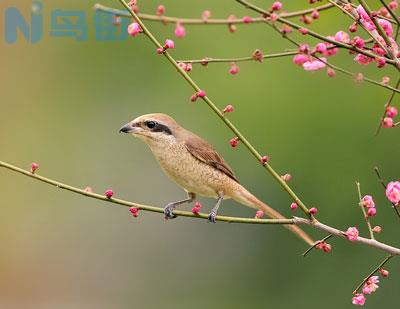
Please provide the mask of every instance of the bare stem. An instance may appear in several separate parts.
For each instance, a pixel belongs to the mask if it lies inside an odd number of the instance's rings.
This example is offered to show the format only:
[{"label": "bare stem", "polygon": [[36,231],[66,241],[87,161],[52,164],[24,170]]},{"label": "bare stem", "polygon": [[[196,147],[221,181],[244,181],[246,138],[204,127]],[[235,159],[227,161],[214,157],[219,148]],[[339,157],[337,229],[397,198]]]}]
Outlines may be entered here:
[{"label": "bare stem", "polygon": [[367,282],[369,278],[382,268],[393,256],[394,255],[389,255],[372,271],[371,272],[368,276],[363,279],[363,280],[357,287],[354,291],[353,294],[357,294],[360,288]]},{"label": "bare stem", "polygon": [[[203,99],[205,102],[238,138],[249,151],[251,152],[258,162],[261,162],[262,156],[236,127],[221,111],[212,101],[207,95]],[[290,196],[294,202],[296,202],[303,212],[310,218],[313,216],[309,213],[309,210],[299,197],[271,166],[271,165],[267,163],[262,165]],[[179,65],[167,50],[163,54],[180,75],[185,79],[197,93],[201,90],[199,86],[194,81]],[[143,32],[153,43],[158,48],[162,48],[160,43],[152,34],[137,15],[137,14],[133,12],[127,3],[123,0],[118,0],[130,13],[135,21],[140,25]]]},{"label": "bare stem", "polygon": [[[135,207],[141,210],[159,213],[164,213],[163,208],[136,203],[114,198],[107,198],[106,196],[91,192],[86,191],[82,189],[68,185],[52,179],[44,177],[2,161],[0,161],[0,167],[13,171],[41,182],[55,186],[55,187],[88,197],[118,205],[130,207]],[[223,221],[233,223],[262,224],[274,224],[287,225],[291,224],[302,225],[307,225],[314,228],[328,233],[341,238],[345,238],[345,232],[317,221],[298,217],[294,217],[291,219],[260,219],[233,217],[219,216],[215,218],[219,221]],[[396,255],[396,256],[400,255],[400,249],[375,240],[362,237],[358,237],[356,241],[351,243],[358,243],[366,245],[388,253],[392,256]],[[184,217],[188,217],[200,219],[207,219],[209,215],[201,213],[198,215],[185,211],[181,211],[175,210],[174,214]]]},{"label": "bare stem", "polygon": [[[200,19],[186,18],[167,16],[161,16],[149,14],[138,13],[137,16],[141,19],[150,21],[161,22],[165,24],[172,23],[179,23],[183,25],[219,25],[242,24],[246,24],[241,18],[225,19]],[[319,11],[323,11],[329,9],[334,6],[329,3],[317,7],[308,9],[290,12],[285,12],[278,15],[283,17],[288,18],[300,16],[311,13],[315,10]],[[131,14],[125,10],[120,10],[112,8],[99,4],[95,4],[93,9],[106,13],[113,14],[113,15],[127,18],[131,18]],[[262,23],[266,20],[262,17],[255,18],[251,18],[253,23]]]},{"label": "bare stem", "polygon": [[357,181],[356,183],[359,200],[359,203],[358,203],[362,211],[364,219],[365,219],[370,235],[371,239],[375,239],[373,230],[372,228],[366,212],[362,203],[362,196],[361,192],[360,183]]}]

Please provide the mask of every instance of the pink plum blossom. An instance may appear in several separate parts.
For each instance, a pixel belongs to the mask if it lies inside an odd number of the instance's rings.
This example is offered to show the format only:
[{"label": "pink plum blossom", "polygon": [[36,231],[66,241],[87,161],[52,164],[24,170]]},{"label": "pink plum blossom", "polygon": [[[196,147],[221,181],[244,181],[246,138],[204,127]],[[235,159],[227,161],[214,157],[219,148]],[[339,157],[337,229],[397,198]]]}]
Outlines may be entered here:
[{"label": "pink plum blossom", "polygon": [[386,195],[390,202],[391,202],[397,205],[400,201],[400,181],[393,181],[388,183],[386,190]]},{"label": "pink plum blossom", "polygon": [[349,241],[357,241],[359,234],[359,232],[357,228],[355,227],[349,227],[345,233],[346,236]]},{"label": "pink plum blossom", "polygon": [[376,291],[377,288],[379,288],[378,284],[379,282],[379,277],[377,276],[371,276],[364,285],[362,290],[364,294],[371,294]]},{"label": "pink plum blossom", "polygon": [[374,61],[374,59],[370,57],[366,56],[363,54],[357,54],[355,58],[354,59],[356,62],[362,65],[367,65]]},{"label": "pink plum blossom", "polygon": [[386,116],[392,118],[396,117],[398,115],[398,111],[396,107],[392,106],[388,106],[386,109]]},{"label": "pink plum blossom", "polygon": [[393,127],[394,123],[392,118],[390,117],[385,117],[382,122],[382,126],[385,128],[389,128]]},{"label": "pink plum blossom", "polygon": [[127,30],[129,35],[132,36],[136,36],[140,31],[141,33],[141,28],[139,24],[135,22],[133,23],[132,23],[128,26],[128,30]]},{"label": "pink plum blossom", "polygon": [[176,37],[181,38],[186,36],[186,31],[184,27],[179,23],[177,23],[175,29],[174,33]]},{"label": "pink plum blossom", "polygon": [[364,207],[371,208],[375,207],[375,204],[373,199],[372,196],[368,195],[367,195],[363,197],[361,202]]},{"label": "pink plum blossom", "polygon": [[350,42],[350,38],[348,34],[346,32],[342,31],[338,31],[335,35],[335,40],[341,42],[345,43],[349,43]]},{"label": "pink plum blossom", "polygon": [[357,305],[363,306],[365,303],[366,298],[365,297],[363,294],[356,294],[352,299],[352,304]]}]

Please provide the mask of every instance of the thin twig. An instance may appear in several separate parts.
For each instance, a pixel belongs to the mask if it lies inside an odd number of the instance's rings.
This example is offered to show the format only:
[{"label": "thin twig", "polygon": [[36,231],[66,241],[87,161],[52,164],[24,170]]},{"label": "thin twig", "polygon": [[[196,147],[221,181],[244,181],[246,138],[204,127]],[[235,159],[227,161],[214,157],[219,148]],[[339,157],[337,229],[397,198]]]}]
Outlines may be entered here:
[{"label": "thin twig", "polygon": [[[247,24],[242,18],[222,19],[206,19],[186,18],[167,16],[161,16],[149,14],[138,13],[137,16],[141,19],[150,21],[161,22],[165,24],[172,23],[179,23],[183,25],[219,25],[242,24]],[[308,9],[290,12],[285,12],[278,15],[287,18],[295,17],[300,16],[311,13],[315,10],[320,12],[329,9],[333,7],[333,5],[328,3],[317,7]],[[95,4],[94,7],[95,10],[126,18],[132,18],[131,14],[125,10],[120,10],[112,8],[99,4]],[[252,23],[264,23],[264,17],[257,17],[252,19]]]},{"label": "thin twig", "polygon": [[[202,98],[205,102],[238,138],[249,151],[251,152],[258,162],[261,162],[262,156],[236,127],[221,111],[212,101],[208,96]],[[292,198],[292,199],[309,218],[313,218],[305,204],[290,187],[271,166],[270,164],[266,163],[262,165]],[[158,48],[163,48],[160,43],[152,34],[137,15],[124,0],[118,0],[130,13],[135,21],[140,25],[143,32],[153,43]],[[201,90],[199,86],[194,81],[179,65],[167,50],[163,54],[180,75],[184,78],[197,93]]]},{"label": "thin twig", "polygon": [[[379,167],[374,167],[374,170],[378,178],[378,180],[381,184],[386,191],[386,183],[382,177],[378,168]],[[392,207],[399,218],[400,218],[400,213],[396,204],[395,203],[391,203],[392,205]]]},{"label": "thin twig", "polygon": [[334,235],[330,234],[328,235],[322,239],[318,241],[313,245],[308,248],[302,255],[304,257],[314,248],[318,245],[324,242],[333,236]]},{"label": "thin twig", "polygon": [[[235,62],[236,62],[256,61],[253,56],[249,56],[245,57],[223,58],[216,58],[206,57],[202,59],[188,60],[175,60],[178,62],[195,64],[210,63],[219,63],[217,62],[223,63],[230,62],[228,63]],[[263,59],[276,58],[290,56],[298,54],[298,51],[287,51],[289,52],[285,52],[270,54],[266,54],[261,57]]]},{"label": "thin twig", "polygon": [[360,288],[367,282],[369,278],[382,268],[393,256],[394,255],[388,255],[374,270],[369,273],[369,275],[363,279],[363,280],[357,287],[354,291],[353,294],[357,294]]},{"label": "thin twig", "polygon": [[361,191],[360,184],[357,180],[356,183],[357,189],[359,201],[358,205],[359,205],[362,211],[364,219],[365,219],[370,235],[371,239],[375,239],[373,230],[371,224],[369,220],[366,212],[362,203],[362,196]]}]

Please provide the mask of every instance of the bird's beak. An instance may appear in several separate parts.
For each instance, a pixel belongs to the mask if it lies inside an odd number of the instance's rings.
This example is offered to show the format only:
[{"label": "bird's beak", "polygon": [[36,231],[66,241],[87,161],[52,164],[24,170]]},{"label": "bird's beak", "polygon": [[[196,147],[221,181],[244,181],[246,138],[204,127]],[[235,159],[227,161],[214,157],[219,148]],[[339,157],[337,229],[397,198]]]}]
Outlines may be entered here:
[{"label": "bird's beak", "polygon": [[129,123],[127,123],[127,124],[120,128],[119,133],[130,133],[134,134],[137,133],[142,130],[140,127],[137,127],[133,126]]}]

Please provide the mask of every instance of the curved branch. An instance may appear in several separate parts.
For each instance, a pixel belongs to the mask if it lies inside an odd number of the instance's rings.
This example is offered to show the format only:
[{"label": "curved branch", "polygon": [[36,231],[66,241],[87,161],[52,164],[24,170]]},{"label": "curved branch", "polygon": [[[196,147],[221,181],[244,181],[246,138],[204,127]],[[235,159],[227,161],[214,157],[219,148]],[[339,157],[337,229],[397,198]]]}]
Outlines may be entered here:
[{"label": "curved branch", "polygon": [[[227,19],[198,19],[186,18],[167,16],[162,16],[154,15],[150,14],[138,13],[138,17],[144,20],[159,22],[166,23],[164,24],[173,23],[179,23],[183,25],[221,25],[242,24],[246,24],[241,18]],[[312,13],[315,10],[319,11],[323,11],[333,7],[334,6],[330,3],[308,9],[291,12],[282,13],[278,15],[287,18],[299,16]],[[125,10],[120,10],[108,7],[101,4],[95,4],[94,7],[95,10],[114,15],[127,18],[131,18],[131,14]],[[262,17],[252,18],[252,23],[262,23],[266,20]]]},{"label": "curved branch", "polygon": [[[135,207],[138,209],[146,211],[160,213],[164,214],[164,209],[159,207],[151,206],[114,198],[109,198],[104,195],[99,194],[87,191],[86,190],[71,186],[49,178],[44,177],[2,161],[0,161],[0,166],[10,170],[16,172],[34,179],[74,193],[80,194],[88,197],[123,206],[131,207]],[[247,218],[223,216],[217,216],[215,220],[233,223],[262,224],[294,224],[294,219],[263,219]],[[188,217],[200,219],[207,219],[209,214],[198,213],[200,214],[193,214],[192,212],[175,210],[174,214],[178,216]]]},{"label": "curved branch", "polygon": [[[141,210],[159,213],[164,213],[163,208],[136,203],[114,198],[107,198],[106,196],[86,191],[82,189],[71,186],[49,178],[44,177],[23,169],[2,161],[0,161],[0,167],[2,167],[39,181],[45,183],[55,186],[58,188],[110,203],[130,207],[135,207]],[[261,219],[221,216],[217,216],[215,220],[233,223],[262,224],[273,224],[286,225],[290,224],[303,225],[308,225],[314,228],[324,231],[341,238],[345,238],[345,232],[317,221],[298,217],[294,217],[291,219]],[[373,239],[358,237],[354,243],[360,243],[386,252],[393,256],[397,256],[400,255],[400,249],[386,244]],[[179,211],[177,210],[173,213],[179,216],[201,219],[207,219],[209,215],[201,213],[197,215],[187,211]]]}]

